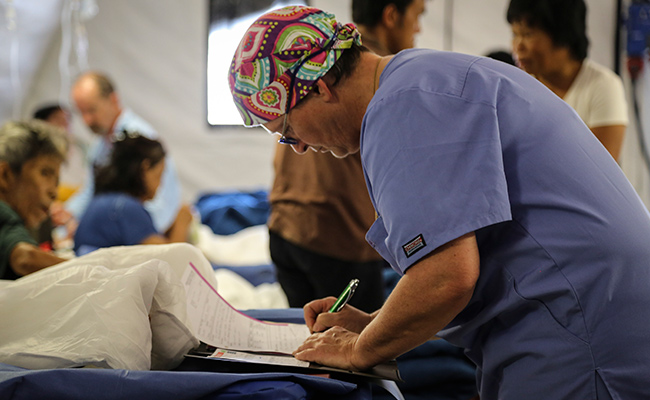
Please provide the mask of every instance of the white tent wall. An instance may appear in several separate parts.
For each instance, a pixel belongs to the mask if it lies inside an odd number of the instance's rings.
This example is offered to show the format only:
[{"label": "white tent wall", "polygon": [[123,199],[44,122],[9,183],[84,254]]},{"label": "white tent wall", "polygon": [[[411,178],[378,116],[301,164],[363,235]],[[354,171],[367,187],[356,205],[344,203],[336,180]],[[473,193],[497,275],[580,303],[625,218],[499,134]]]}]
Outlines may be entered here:
[{"label": "white tent wall", "polygon": [[[205,71],[208,15],[208,2],[200,0],[96,0],[100,12],[86,23],[89,44],[88,59],[90,67],[107,72],[115,81],[123,103],[152,123],[160,133],[174,158],[183,184],[185,201],[193,201],[201,192],[236,188],[244,189],[270,186],[272,178],[272,159],[275,139],[258,128],[250,129],[235,127],[210,128],[206,121]],[[431,0],[427,2],[428,12],[422,17],[422,30],[416,42],[417,46],[482,55],[493,49],[509,49],[511,34],[505,16],[508,0]],[[612,0],[587,0],[591,58],[612,68],[613,59],[616,2]],[[23,116],[28,116],[37,104],[58,99],[61,88],[58,60],[61,45],[60,32],[55,31],[55,37],[23,102]],[[623,149],[622,164],[624,170],[644,199],[648,197],[648,174],[640,156],[636,133],[632,123]],[[340,21],[351,21],[350,0],[311,0],[312,5],[335,13]],[[74,130],[86,140],[93,138],[75,117]]]},{"label": "white tent wall", "polygon": [[43,63],[44,55],[52,41],[52,32],[56,31],[59,24],[59,18],[61,7],[61,0],[50,0],[40,3],[33,0],[13,1],[5,0],[0,2],[0,121],[10,118],[19,118],[23,115],[21,107],[24,102],[25,95],[36,75],[39,68]]},{"label": "white tent wall", "polygon": [[[98,0],[99,14],[86,23],[89,46],[88,56],[90,68],[107,72],[114,80],[123,105],[131,108],[157,128],[174,160],[182,183],[184,199],[191,203],[201,192],[228,188],[269,187],[271,180],[271,159],[274,140],[260,129],[247,129],[240,127],[210,128],[206,122],[205,87],[205,72],[208,14],[207,1],[151,0]],[[46,100],[56,100],[59,92],[58,55],[57,45],[53,46],[41,69],[41,73],[28,100],[26,109],[31,111],[35,105]],[[77,116],[74,126],[75,132],[86,132],[83,138],[91,138]]]}]

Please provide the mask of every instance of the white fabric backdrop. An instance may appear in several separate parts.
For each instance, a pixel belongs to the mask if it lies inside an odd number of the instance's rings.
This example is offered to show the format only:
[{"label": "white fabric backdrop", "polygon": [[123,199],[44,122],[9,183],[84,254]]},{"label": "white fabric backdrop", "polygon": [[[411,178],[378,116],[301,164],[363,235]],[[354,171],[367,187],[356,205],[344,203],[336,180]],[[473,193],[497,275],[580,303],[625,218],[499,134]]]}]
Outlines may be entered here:
[{"label": "white fabric backdrop", "polygon": [[[115,81],[123,102],[153,124],[159,131],[176,161],[183,186],[185,199],[192,202],[200,192],[232,188],[251,188],[268,187],[271,182],[274,139],[258,128],[210,128],[206,122],[205,101],[205,69],[207,34],[208,2],[201,0],[97,0],[99,14],[87,23],[90,67],[107,71]],[[422,20],[423,29],[416,42],[418,46],[477,54],[484,54],[496,48],[510,48],[510,29],[504,18],[508,0],[433,0],[427,2],[428,11]],[[612,0],[587,0],[589,36],[591,40],[590,57],[612,68],[616,2]],[[48,50],[23,103],[23,116],[29,115],[37,104],[58,98],[61,84],[58,67],[58,57],[61,43],[60,32],[55,31]],[[648,205],[648,174],[641,160],[635,130],[629,128],[622,158],[622,167]],[[351,20],[350,0],[312,0],[311,5],[334,12],[340,21]],[[74,126],[75,132],[85,141],[93,138],[76,119]],[[3,104],[3,116],[7,115]]]}]

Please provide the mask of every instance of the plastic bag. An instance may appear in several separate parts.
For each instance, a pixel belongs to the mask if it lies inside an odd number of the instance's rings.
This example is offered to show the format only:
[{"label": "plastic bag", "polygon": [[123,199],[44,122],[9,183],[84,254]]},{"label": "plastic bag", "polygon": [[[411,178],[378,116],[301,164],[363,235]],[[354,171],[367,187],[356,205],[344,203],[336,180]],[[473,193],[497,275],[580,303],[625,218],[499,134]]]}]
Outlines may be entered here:
[{"label": "plastic bag", "polygon": [[91,366],[139,370],[172,368],[182,361],[183,354],[198,344],[186,317],[185,290],[180,280],[190,262],[203,271],[209,268],[205,276],[217,287],[209,263],[196,248],[186,244],[137,246],[103,249],[22,278],[0,289],[0,362],[33,369]]}]

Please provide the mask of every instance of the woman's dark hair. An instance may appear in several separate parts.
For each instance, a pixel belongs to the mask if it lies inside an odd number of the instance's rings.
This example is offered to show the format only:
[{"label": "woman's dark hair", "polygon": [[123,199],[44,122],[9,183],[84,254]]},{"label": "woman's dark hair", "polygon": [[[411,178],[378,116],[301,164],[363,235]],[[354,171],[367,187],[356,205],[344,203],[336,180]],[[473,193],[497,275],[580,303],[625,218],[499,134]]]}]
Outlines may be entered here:
[{"label": "woman's dark hair", "polygon": [[147,195],[146,188],[144,183],[142,165],[144,160],[149,160],[151,167],[164,159],[165,153],[162,143],[137,134],[127,133],[124,138],[114,143],[109,164],[97,169],[95,173],[95,194],[114,192],[125,193],[137,198]]},{"label": "woman's dark hair", "polygon": [[507,12],[507,21],[511,24],[515,22],[524,22],[532,27],[540,29],[548,34],[556,46],[568,48],[573,58],[579,61],[584,60],[588,55],[589,40],[586,34],[586,17],[587,9],[584,0],[511,0]]},{"label": "woman's dark hair", "polygon": [[67,112],[58,104],[51,104],[45,105],[40,107],[34,111],[33,118],[36,119],[46,121],[56,112]]},{"label": "woman's dark hair", "polygon": [[503,50],[495,50],[486,54],[486,58],[487,57],[512,65],[516,65],[512,55],[510,52]]}]

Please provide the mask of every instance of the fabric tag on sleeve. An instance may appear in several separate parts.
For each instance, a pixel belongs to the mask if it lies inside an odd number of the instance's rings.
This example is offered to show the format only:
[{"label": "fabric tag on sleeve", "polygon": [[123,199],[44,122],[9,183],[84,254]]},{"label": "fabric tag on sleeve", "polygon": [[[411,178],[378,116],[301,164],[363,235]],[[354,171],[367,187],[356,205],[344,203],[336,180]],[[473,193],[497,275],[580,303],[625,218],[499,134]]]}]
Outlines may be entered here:
[{"label": "fabric tag on sleeve", "polygon": [[418,236],[411,240],[409,242],[402,246],[404,252],[407,258],[410,257],[425,247],[426,247],[426,243],[424,239],[422,234],[419,234]]}]

